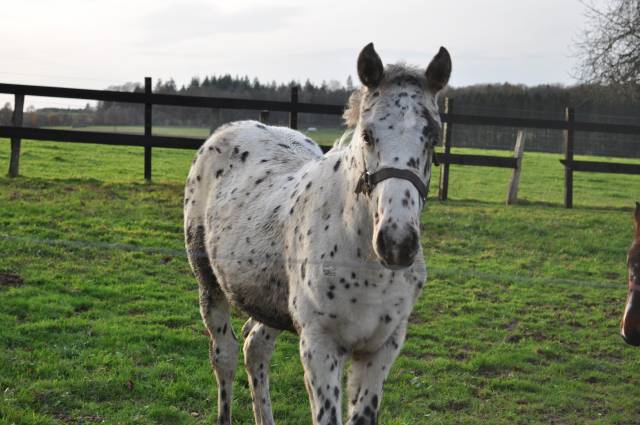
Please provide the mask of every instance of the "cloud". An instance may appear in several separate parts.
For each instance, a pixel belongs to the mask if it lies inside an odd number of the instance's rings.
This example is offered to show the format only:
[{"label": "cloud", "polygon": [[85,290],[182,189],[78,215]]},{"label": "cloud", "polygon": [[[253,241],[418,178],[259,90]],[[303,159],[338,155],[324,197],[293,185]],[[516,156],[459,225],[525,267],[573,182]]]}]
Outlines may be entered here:
[{"label": "cloud", "polygon": [[158,9],[144,16],[139,19],[140,42],[145,45],[163,43],[177,43],[199,38],[204,38],[222,34],[252,34],[269,33],[280,30],[286,30],[292,18],[298,14],[299,8],[292,6],[256,5],[236,11],[227,11],[207,1],[190,0],[181,2],[176,2]]}]

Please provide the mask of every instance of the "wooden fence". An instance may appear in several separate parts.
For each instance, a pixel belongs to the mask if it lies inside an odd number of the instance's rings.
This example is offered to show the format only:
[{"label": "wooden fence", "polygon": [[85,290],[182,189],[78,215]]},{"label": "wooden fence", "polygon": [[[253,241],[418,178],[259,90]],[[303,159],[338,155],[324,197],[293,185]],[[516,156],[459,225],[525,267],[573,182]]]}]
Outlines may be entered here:
[{"label": "wooden fence", "polygon": [[[11,148],[9,176],[14,177],[19,174],[19,166],[21,139],[78,143],[87,143],[144,147],[144,174],[146,181],[152,178],[152,147],[194,149],[200,148],[204,140],[196,138],[152,135],[152,106],[157,105],[220,109],[239,109],[260,111],[261,119],[268,115],[265,111],[283,111],[289,113],[289,126],[297,129],[298,113],[341,115],[344,105],[330,105],[299,102],[299,87],[292,87],[290,101],[279,101],[159,94],[152,93],[151,78],[146,77],[144,92],[126,92],[12,84],[0,84],[0,93],[13,94],[15,98],[12,126],[0,126],[0,137],[11,138]],[[565,120],[555,120],[460,114],[455,113],[452,99],[446,99],[441,118],[445,126],[443,153],[437,155],[438,161],[443,165],[439,186],[439,198],[447,200],[450,168],[451,164],[510,168],[514,170],[512,181],[518,182],[523,147],[516,144],[516,153],[513,158],[484,155],[452,154],[452,125],[466,125],[512,127],[522,129],[535,128],[561,130],[565,132],[565,157],[561,162],[565,168],[565,206],[570,209],[573,204],[573,173],[582,171],[611,173],[640,174],[640,165],[608,162],[578,161],[573,159],[575,131],[640,135],[640,125],[612,124],[574,121],[573,108],[567,108]],[[25,96],[36,96],[79,99],[144,104],[144,135],[101,132],[36,128],[22,126]],[[514,192],[511,185],[508,193]]]}]

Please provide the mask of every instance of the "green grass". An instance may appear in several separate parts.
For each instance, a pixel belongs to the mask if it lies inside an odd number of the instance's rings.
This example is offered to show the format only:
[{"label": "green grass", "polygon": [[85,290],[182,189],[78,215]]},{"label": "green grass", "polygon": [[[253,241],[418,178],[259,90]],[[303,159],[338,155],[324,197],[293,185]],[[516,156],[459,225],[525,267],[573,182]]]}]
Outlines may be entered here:
[{"label": "green grass", "polygon": [[[617,333],[625,295],[625,253],[631,237],[633,201],[640,198],[640,176],[576,173],[574,210],[562,209],[563,171],[557,155],[525,153],[519,206],[504,206],[509,170],[451,166],[450,201],[431,200],[423,216],[423,244],[431,276],[413,314],[406,344],[387,381],[379,424],[636,424],[640,413],[640,352],[624,344]],[[0,288],[0,424],[202,424],[214,421],[215,387],[208,362],[207,341],[198,313],[196,285],[182,251],[182,189],[193,151],[154,149],[154,183],[143,183],[143,149],[25,141],[19,179],[0,178],[0,272],[19,275],[24,283]],[[272,361],[272,396],[278,425],[310,424],[295,335],[282,334]],[[239,366],[233,402],[235,424],[250,424],[252,419],[246,373]],[[4,175],[8,166],[8,142],[0,139],[0,172]],[[333,141],[338,132],[322,131],[323,137]],[[233,325],[238,334],[244,318],[238,316]],[[437,172],[431,187],[432,198],[437,189]]]}]

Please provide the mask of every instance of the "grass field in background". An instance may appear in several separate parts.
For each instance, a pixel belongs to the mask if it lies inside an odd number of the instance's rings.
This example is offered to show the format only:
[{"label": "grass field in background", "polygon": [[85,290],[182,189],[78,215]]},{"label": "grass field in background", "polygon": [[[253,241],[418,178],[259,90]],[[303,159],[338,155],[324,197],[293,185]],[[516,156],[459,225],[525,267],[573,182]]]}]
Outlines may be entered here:
[{"label": "grass field in background", "polygon": [[[640,351],[624,344],[617,332],[626,292],[625,252],[631,240],[633,202],[640,199],[640,176],[576,173],[573,210],[562,209],[563,171],[558,155],[525,153],[519,205],[504,206],[510,169],[451,166],[450,201],[436,201],[438,170],[431,185],[431,195],[423,216],[422,240],[430,276],[410,322],[408,340],[386,383],[379,423],[384,425],[451,424],[637,424],[640,413]],[[215,388],[208,359],[207,339],[198,314],[196,284],[183,253],[182,218],[182,188],[194,151],[153,148],[153,184],[143,182],[143,150],[139,148],[24,141],[20,178],[6,179],[9,153],[8,141],[0,139],[0,273],[20,277],[0,287],[0,424],[211,424],[214,420]],[[278,425],[311,424],[295,335],[282,334],[272,361],[272,397]],[[246,373],[239,366],[233,400],[234,424],[253,423]],[[310,136],[330,142],[339,136],[339,131],[322,130]],[[197,137],[195,131],[180,129],[171,134]],[[238,314],[233,324],[237,334],[245,318]],[[503,155],[510,152],[480,152]]]},{"label": "grass field in background", "polygon": [[[190,137],[206,139],[211,133],[209,128],[195,127],[181,127],[153,126],[153,135]],[[50,127],[56,129],[62,129],[84,131],[113,132],[122,133],[144,134],[144,126],[104,126],[91,126],[74,128],[68,127]],[[302,128],[301,130],[310,136],[321,145],[332,145],[334,141],[342,135],[343,129],[327,128],[316,128],[310,132]]]}]

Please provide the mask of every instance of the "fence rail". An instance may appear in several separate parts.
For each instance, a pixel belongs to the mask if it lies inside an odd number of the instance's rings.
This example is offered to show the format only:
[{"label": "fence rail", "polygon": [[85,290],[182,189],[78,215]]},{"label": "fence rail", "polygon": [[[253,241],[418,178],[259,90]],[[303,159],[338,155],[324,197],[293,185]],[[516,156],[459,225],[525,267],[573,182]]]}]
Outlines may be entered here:
[{"label": "fence rail", "polygon": [[[0,126],[0,137],[11,138],[11,151],[9,169],[9,176],[16,177],[19,173],[19,164],[21,139],[144,147],[144,163],[145,179],[151,180],[152,147],[196,149],[203,143],[203,139],[152,135],[152,109],[154,105],[220,109],[239,109],[260,111],[261,120],[265,120],[269,111],[289,112],[289,127],[297,129],[298,113],[341,115],[344,109],[343,105],[318,104],[299,102],[299,87],[292,87],[290,101],[282,101],[162,94],[151,93],[151,79],[146,77],[143,92],[128,92],[0,83],[0,93],[14,94],[14,113],[11,126]],[[600,132],[614,134],[640,135],[640,125],[576,122],[573,118],[573,109],[567,107],[565,120],[555,120],[459,114],[454,112],[452,100],[446,99],[441,118],[445,125],[444,140],[444,152],[437,155],[437,159],[443,164],[439,188],[439,197],[444,200],[448,197],[450,164],[511,168],[519,172],[523,151],[516,146],[516,155],[512,158],[484,155],[452,154],[452,125],[515,127],[519,129],[549,129],[565,131],[565,156],[561,162],[565,168],[565,206],[571,209],[573,202],[573,172],[597,172],[631,174],[640,174],[640,165],[619,163],[573,160],[573,151],[575,132]],[[144,120],[144,135],[132,134],[23,127],[24,96],[33,96],[80,99],[141,104],[145,105]],[[509,188],[510,199],[514,188]]]},{"label": "fence rail", "polygon": [[142,147],[146,146],[167,148],[190,149],[198,149],[202,144],[204,139],[186,137],[166,136],[161,136],[155,135],[150,137],[146,135],[139,134],[116,133],[74,130],[48,129],[29,127],[0,126],[0,137],[37,140],[44,141],[96,144],[114,145],[121,146],[138,146]]}]

